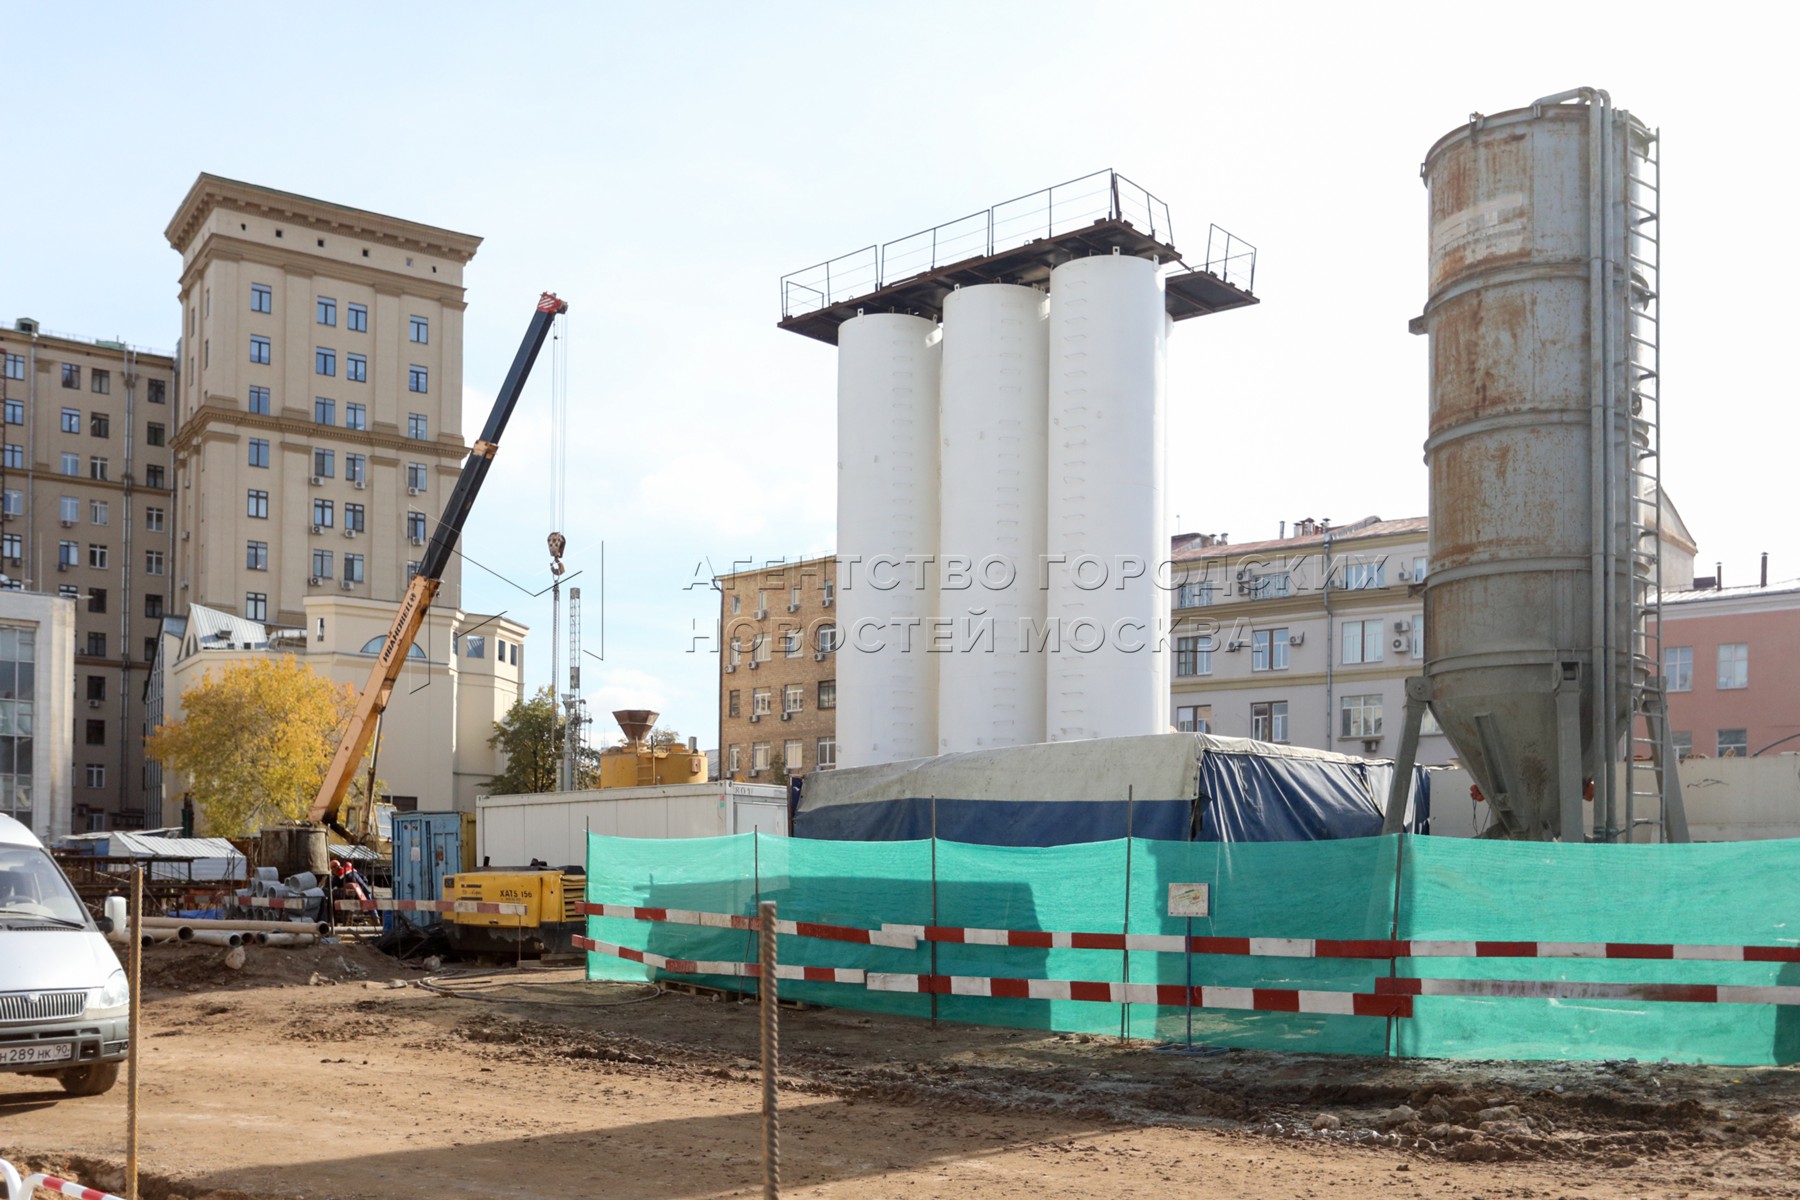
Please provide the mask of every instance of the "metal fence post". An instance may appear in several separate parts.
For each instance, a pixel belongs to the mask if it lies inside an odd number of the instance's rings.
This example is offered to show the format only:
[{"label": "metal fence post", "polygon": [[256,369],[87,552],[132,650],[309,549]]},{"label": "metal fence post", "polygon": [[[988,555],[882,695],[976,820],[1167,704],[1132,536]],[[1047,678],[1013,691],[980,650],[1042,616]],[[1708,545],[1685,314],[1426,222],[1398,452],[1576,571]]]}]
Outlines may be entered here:
[{"label": "metal fence post", "polygon": [[760,951],[759,993],[761,1005],[762,1107],[764,1200],[776,1200],[780,1190],[779,1118],[777,1104],[777,1079],[779,1068],[779,1009],[778,1004],[776,902],[759,903]]},{"label": "metal fence post", "polygon": [[130,1200],[139,1200],[138,1183],[138,1141],[140,1078],[142,939],[143,870],[141,863],[133,867],[131,904],[129,916],[129,968],[127,1133],[126,1197]]}]

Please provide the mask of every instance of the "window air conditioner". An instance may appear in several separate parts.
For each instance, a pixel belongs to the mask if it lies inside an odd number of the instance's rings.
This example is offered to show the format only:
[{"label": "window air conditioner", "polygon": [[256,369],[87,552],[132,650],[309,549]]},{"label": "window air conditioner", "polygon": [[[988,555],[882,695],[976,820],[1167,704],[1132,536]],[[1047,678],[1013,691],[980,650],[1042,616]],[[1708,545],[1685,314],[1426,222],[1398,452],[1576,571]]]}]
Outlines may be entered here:
[{"label": "window air conditioner", "polygon": [[791,710],[784,710],[781,714],[781,719],[784,721],[788,721],[792,719],[793,713]]},{"label": "window air conditioner", "polygon": [[796,602],[790,602],[787,606],[787,611],[791,613],[798,611],[800,605]]},{"label": "window air conditioner", "polygon": [[1397,637],[1392,640],[1391,646],[1393,650],[1400,651],[1407,649],[1409,644],[1408,639],[1401,637]]},{"label": "window air conditioner", "polygon": [[768,615],[768,610],[764,608],[760,608],[755,611],[755,619],[760,620],[766,619]]},{"label": "window air conditioner", "polygon": [[833,595],[827,594],[822,598],[822,606],[828,608],[833,606],[835,597]]},{"label": "window air conditioner", "polygon": [[748,665],[751,670],[757,670],[759,667],[759,661],[752,659]]},{"label": "window air conditioner", "polygon": [[410,536],[409,539],[410,544],[414,546],[420,546],[424,544],[424,538],[421,536]]},{"label": "window air conditioner", "polygon": [[1242,649],[1246,645],[1245,641],[1241,640],[1233,640],[1228,642],[1225,648],[1227,652],[1236,652]]},{"label": "window air conditioner", "polygon": [[409,487],[407,491],[408,497],[415,497],[419,495],[421,489],[414,487]]},{"label": "window air conditioner", "polygon": [[181,533],[181,541],[189,541],[191,536],[191,531],[187,530],[183,530]]},{"label": "window air conditioner", "polygon": [[324,482],[323,477],[315,475],[311,477],[309,481],[311,486],[323,486]]},{"label": "window air conditioner", "polygon": [[311,533],[315,535],[319,535],[323,533],[324,527],[318,523],[311,526]]},{"label": "window air conditioner", "polygon": [[343,532],[343,536],[347,538],[353,538],[357,537],[359,531],[353,528],[346,528]]},{"label": "window air conditioner", "polygon": [[308,580],[308,586],[319,586],[321,582],[321,577],[317,576],[311,576]]},{"label": "window air conditioner", "polygon": [[826,657],[827,652],[822,650],[816,650],[813,655],[813,660],[816,662],[822,662]]},{"label": "window air conditioner", "polygon": [[362,479],[353,480],[352,486],[357,490],[364,490],[366,487],[366,481]]},{"label": "window air conditioner", "polygon": [[725,673],[734,673],[737,669],[736,664],[726,663],[723,669]]},{"label": "window air conditioner", "polygon": [[1404,620],[1398,620],[1394,622],[1393,627],[1395,633],[1407,633],[1411,631],[1411,626],[1409,622]]},{"label": "window air conditioner", "polygon": [[353,590],[356,581],[346,578],[341,581],[341,588],[344,590]]},{"label": "window air conditioner", "polygon": [[749,723],[758,723],[761,718],[759,714],[752,712],[748,718]]},{"label": "window air conditioner", "polygon": [[1405,567],[1398,568],[1397,576],[1398,580],[1403,583],[1411,581],[1412,577],[1410,570]]},{"label": "window air conditioner", "polygon": [[1303,644],[1304,640],[1304,632],[1290,634],[1288,638],[1288,644],[1291,646],[1299,646]]},{"label": "window air conditioner", "polygon": [[62,519],[60,522],[62,528],[71,528],[76,525],[76,521],[69,519]]},{"label": "window air conditioner", "polygon": [[94,698],[89,698],[87,703],[89,708],[94,709],[99,709],[102,705],[102,700]]}]

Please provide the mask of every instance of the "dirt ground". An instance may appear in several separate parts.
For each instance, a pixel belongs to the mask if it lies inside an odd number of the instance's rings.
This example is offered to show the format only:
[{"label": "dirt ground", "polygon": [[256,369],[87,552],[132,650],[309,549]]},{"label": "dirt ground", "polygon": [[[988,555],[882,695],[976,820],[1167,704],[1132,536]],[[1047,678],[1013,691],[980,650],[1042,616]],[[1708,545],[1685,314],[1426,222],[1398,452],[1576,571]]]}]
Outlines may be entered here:
[{"label": "dirt ground", "polygon": [[[1116,1040],[957,1026],[826,1009],[783,1012],[782,1166],[785,1195],[797,1197],[1112,1197],[1221,1194],[1253,1200],[1316,1197],[1800,1197],[1800,1071],[1636,1064],[1403,1062],[1233,1051],[1199,1058]],[[757,1029],[754,1006],[614,985],[584,985],[575,969],[452,982],[456,996],[425,989],[425,973],[356,945],[253,950],[243,971],[226,970],[220,950],[158,946],[146,955],[141,1151],[144,1200],[584,1195],[653,1199],[760,1195]],[[63,1099],[55,1082],[0,1074],[0,1156],[31,1169],[56,1169],[93,1186],[119,1187],[124,1159],[126,1085],[93,1099]]]}]

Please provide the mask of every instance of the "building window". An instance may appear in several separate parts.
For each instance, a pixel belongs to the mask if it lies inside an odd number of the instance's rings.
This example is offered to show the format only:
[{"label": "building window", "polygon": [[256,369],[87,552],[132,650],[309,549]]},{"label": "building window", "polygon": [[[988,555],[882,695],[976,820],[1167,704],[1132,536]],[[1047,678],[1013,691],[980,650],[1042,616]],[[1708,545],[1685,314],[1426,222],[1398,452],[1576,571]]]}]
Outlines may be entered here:
[{"label": "building window", "polygon": [[160,489],[164,487],[164,466],[151,464],[145,466],[145,487]]},{"label": "building window", "polygon": [[87,719],[85,725],[85,744],[92,746],[105,746],[105,721],[101,719]]},{"label": "building window", "polygon": [[757,633],[754,638],[752,650],[753,662],[764,663],[769,662],[772,654],[772,639],[768,634]]},{"label": "building window", "polygon": [[728,752],[728,774],[733,777],[739,774],[741,767],[741,745],[730,745]]},{"label": "building window", "polygon": [[1253,631],[1252,638],[1252,671],[1282,670],[1288,668],[1289,633],[1286,627]]},{"label": "building window", "polygon": [[98,632],[89,632],[86,637],[87,656],[101,658],[106,658],[106,634]]},{"label": "building window", "polygon": [[365,518],[365,505],[358,503],[345,503],[344,529],[361,533],[366,531]]},{"label": "building window", "polygon": [[59,569],[71,568],[77,565],[79,560],[79,544],[72,541],[60,541],[58,545],[58,565]]},{"label": "building window", "polygon": [[409,338],[411,342],[419,344],[429,344],[429,324],[427,318],[414,315],[409,318]]},{"label": "building window", "polygon": [[1671,738],[1678,761],[1685,761],[1693,755],[1693,736],[1691,731],[1672,731]]},{"label": "building window", "polygon": [[316,347],[315,352],[315,373],[320,376],[336,376],[336,352],[332,348]]},{"label": "building window", "polygon": [[409,392],[417,393],[428,393],[428,372],[426,368],[415,364],[409,366],[408,377]]},{"label": "building window", "polygon": [[79,389],[80,385],[80,367],[75,364],[63,363],[61,367],[61,383],[64,388]]},{"label": "building window", "polygon": [[802,742],[797,739],[784,740],[783,755],[783,765],[790,772],[801,769],[804,765],[803,760]]},{"label": "building window", "polygon": [[157,643],[156,637],[153,636],[144,638],[144,645],[143,649],[144,653],[143,661],[147,663],[152,663],[156,661]]},{"label": "building window", "polygon": [[408,437],[422,440],[428,438],[428,419],[425,414],[415,413],[408,413]]},{"label": "building window", "polygon": [[1176,641],[1176,652],[1175,675],[1182,677],[1208,675],[1212,673],[1213,644],[1210,635],[1180,636]]},{"label": "building window", "polygon": [[797,628],[781,631],[784,657],[799,657],[803,649],[803,631]]},{"label": "building window", "polygon": [[346,330],[353,332],[367,332],[367,309],[365,305],[350,302],[347,306],[346,321]]},{"label": "building window", "polygon": [[358,453],[347,453],[345,457],[345,480],[352,483],[361,483],[366,481],[366,456]]},{"label": "building window", "polygon": [[1341,624],[1341,660],[1344,664],[1377,663],[1383,661],[1383,647],[1382,642],[1386,623],[1378,618],[1358,621],[1346,621]]},{"label": "building window", "polygon": [[271,285],[252,283],[250,287],[250,311],[257,313],[272,313],[272,289]]},{"label": "building window", "polygon": [[[159,594],[145,594],[145,617],[150,618],[161,618],[163,614],[163,596]],[[147,662],[152,655],[147,654],[146,658]]]},{"label": "building window", "polygon": [[783,711],[787,713],[793,713],[801,711],[803,706],[805,688],[803,684],[789,684],[784,686],[783,693]]},{"label": "building window", "polygon": [[60,457],[61,473],[66,476],[79,476],[81,469],[81,460],[79,454],[72,452],[61,452]]},{"label": "building window", "polygon": [[817,686],[817,706],[821,709],[835,709],[836,703],[836,692],[835,679],[820,680]]},{"label": "building window", "polygon": [[741,596],[734,592],[729,598],[728,605],[728,609],[731,614],[735,615],[741,613]]},{"label": "building window", "polygon": [[327,580],[332,578],[334,569],[333,552],[326,550],[313,550],[311,558],[311,575],[316,579]]},{"label": "building window", "polygon": [[79,522],[80,504],[78,497],[68,496],[61,496],[59,502],[60,520],[67,525],[71,526]]},{"label": "building window", "polygon": [[406,467],[407,486],[410,493],[424,494],[427,487],[427,468],[425,464],[409,462]]},{"label": "building window", "polygon": [[249,620],[260,621],[266,620],[267,612],[267,595],[263,593],[252,592],[246,594],[245,599],[244,617]]},{"label": "building window", "polygon": [[165,510],[159,507],[148,507],[145,511],[145,527],[148,532],[161,532],[165,526]]},{"label": "building window", "polygon": [[108,565],[109,550],[107,545],[89,543],[88,548],[88,567],[98,569],[105,569]]},{"label": "building window", "polygon": [[406,527],[409,541],[415,544],[422,543],[424,539],[426,530],[426,513],[408,511],[406,519]]},{"label": "building window", "polygon": [[6,424],[15,425],[22,425],[24,421],[24,402],[19,399],[5,399],[4,404],[4,420]]},{"label": "building window", "polygon": [[835,737],[828,736],[817,738],[816,747],[815,767],[820,770],[826,770],[835,768]]},{"label": "building window", "polygon": [[103,789],[105,785],[105,767],[101,764],[87,764],[85,768],[85,776],[86,786],[90,789]]},{"label": "building window", "polygon": [[728,692],[727,705],[727,717],[732,718],[737,718],[741,716],[741,690],[733,689]]},{"label": "building window", "polygon": [[74,585],[64,584],[58,587],[58,597],[74,600],[80,599],[80,589]]},{"label": "building window", "polygon": [[4,557],[15,561],[22,558],[23,548],[23,542],[22,535],[15,533],[0,534],[0,557]]},{"label": "building window", "polygon": [[107,457],[101,456],[90,456],[89,463],[89,471],[90,479],[97,481],[106,481],[109,477],[109,461]]},{"label": "building window", "polygon": [[104,701],[106,697],[106,677],[102,675],[87,675],[85,679],[85,698],[91,701]]},{"label": "building window", "polygon": [[1281,598],[1291,594],[1291,576],[1287,571],[1265,575],[1253,576],[1248,585],[1248,594],[1253,598],[1260,599]]},{"label": "building window", "polygon": [[104,614],[107,610],[107,590],[102,588],[90,588],[87,597],[87,611],[92,614]]},{"label": "building window", "polygon": [[8,352],[4,354],[4,378],[23,381],[26,377],[25,372],[25,359],[23,355]]},{"label": "building window", "polygon": [[1689,646],[1671,646],[1664,649],[1664,671],[1666,682],[1666,687],[1669,692],[1687,692],[1692,690],[1693,674],[1693,648]]},{"label": "building window", "polygon": [[1718,665],[1718,689],[1723,690],[1743,689],[1748,687],[1747,672],[1748,643],[1720,644],[1717,651]]},{"label": "building window", "polygon": [[328,426],[336,424],[335,415],[335,400],[320,397],[315,399],[315,410],[314,421],[319,424]]},{"label": "building window", "polygon": [[325,499],[313,499],[312,504],[312,524],[317,527],[324,528],[330,528],[334,526],[335,520],[335,505],[333,501]]},{"label": "building window", "polygon": [[349,402],[346,404],[345,419],[345,428],[359,431],[367,429],[366,407],[363,403]]},{"label": "building window", "polygon": [[155,447],[161,447],[165,445],[165,425],[152,422],[147,425],[146,434],[146,441],[148,445]]},{"label": "building window", "polygon": [[358,354],[346,354],[345,377],[348,382],[367,382],[367,365],[365,356]]},{"label": "building window", "polygon": [[768,769],[770,760],[770,747],[768,743],[753,743],[752,748],[752,773],[758,773]]},{"label": "building window", "polygon": [[1196,733],[1211,733],[1211,705],[1179,706],[1176,711],[1176,727],[1179,732]]},{"label": "building window", "polygon": [[253,414],[267,415],[270,411],[270,391],[268,387],[253,386],[248,389],[248,411]]},{"label": "building window", "polygon": [[82,428],[82,415],[80,409],[72,408],[62,408],[60,416],[60,427],[62,432],[68,433],[79,434]]},{"label": "building window", "polygon": [[247,504],[246,515],[251,518],[267,519],[268,515],[269,493],[265,490],[249,489],[247,493]]},{"label": "building window", "polygon": [[164,575],[165,565],[164,552],[159,550],[147,550],[145,557],[145,570],[147,575],[160,576]]},{"label": "building window", "polygon": [[313,475],[324,478],[330,478],[335,476],[335,450],[320,448],[314,448],[313,453]]},{"label": "building window", "polygon": [[9,516],[22,516],[24,511],[22,490],[9,488],[0,491],[0,511]]},{"label": "building window", "polygon": [[480,659],[485,657],[485,637],[480,635],[470,635],[463,638],[465,648],[464,656],[469,658]]},{"label": "building window", "polygon": [[1188,581],[1180,584],[1178,588],[1175,607],[1186,608],[1209,606],[1214,603],[1214,585],[1208,582]]},{"label": "building window", "polygon": [[1346,738],[1376,739],[1382,734],[1382,709],[1383,699],[1380,694],[1344,695],[1340,701],[1340,736]]},{"label": "building window", "polygon": [[272,360],[272,351],[271,340],[267,337],[253,334],[250,338],[250,348],[249,361],[254,364],[269,364]]},{"label": "building window", "polygon": [[110,371],[96,368],[91,373],[91,391],[97,394],[110,394]]},{"label": "building window", "polygon": [[1385,587],[1385,559],[1379,559],[1374,561],[1352,562],[1345,564],[1344,587],[1347,590],[1361,590]]},{"label": "building window", "polygon": [[246,541],[246,570],[264,571],[268,570],[269,554],[269,544],[265,541],[253,541]]},{"label": "building window", "polygon": [[752,715],[759,717],[770,715],[771,710],[771,699],[772,693],[770,688],[755,688],[752,694]]},{"label": "building window", "polygon": [[248,465],[257,468],[268,468],[270,459],[270,442],[266,439],[251,438],[248,442]]},{"label": "building window", "polygon": [[1257,740],[1275,743],[1286,743],[1288,739],[1288,706],[1286,701],[1256,702],[1251,705],[1252,727],[1252,737]]},{"label": "building window", "polygon": [[98,438],[110,438],[110,418],[106,413],[95,412],[90,415],[89,431],[91,436]]},{"label": "building window", "polygon": [[337,322],[337,304],[334,298],[318,297],[316,301],[316,323],[320,325],[335,327]]},{"label": "building window", "polygon": [[110,509],[109,502],[100,500],[91,500],[90,505],[90,523],[102,526],[109,524],[109,517]]},{"label": "building window", "polygon": [[837,639],[837,627],[833,624],[822,624],[817,628],[815,649],[818,654],[829,654],[835,652]]},{"label": "building window", "polygon": [[345,553],[343,560],[343,580],[354,583],[362,583],[365,579],[364,566],[365,562],[363,554]]},{"label": "building window", "polygon": [[1745,757],[1748,753],[1747,730],[1742,728],[1722,729],[1717,731],[1716,750],[1718,757]]}]

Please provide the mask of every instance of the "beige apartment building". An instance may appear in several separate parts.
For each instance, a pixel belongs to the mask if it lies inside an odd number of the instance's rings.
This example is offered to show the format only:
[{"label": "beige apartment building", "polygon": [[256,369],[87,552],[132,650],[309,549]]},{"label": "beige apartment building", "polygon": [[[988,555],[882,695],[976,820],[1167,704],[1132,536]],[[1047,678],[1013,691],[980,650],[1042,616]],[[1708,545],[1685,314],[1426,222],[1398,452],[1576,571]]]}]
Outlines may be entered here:
[{"label": "beige apartment building", "polygon": [[[169,223],[165,237],[181,255],[182,374],[173,445],[178,479],[176,571],[182,587],[173,611],[198,604],[274,625],[299,626],[309,597],[342,596],[396,602],[404,590],[468,449],[462,437],[463,270],[481,242],[474,236],[201,173]],[[450,607],[460,605],[460,566],[452,562],[439,600]]]},{"label": "beige apartment building", "polygon": [[719,705],[720,774],[724,779],[768,782],[783,767],[793,776],[836,766],[835,737],[836,680],[835,557],[769,565],[720,577],[722,653]]},{"label": "beige apartment building", "polygon": [[[172,462],[178,376],[174,357],[114,342],[43,331],[35,320],[21,318],[0,333],[0,405],[3,409],[4,449],[0,464],[0,568],[6,589],[73,599],[73,721],[36,724],[35,752],[46,760],[65,761],[62,748],[50,749],[51,738],[72,738],[70,795],[55,808],[56,833],[143,826],[142,694],[162,617],[174,602]],[[62,651],[39,646],[40,663],[63,662]]]}]

